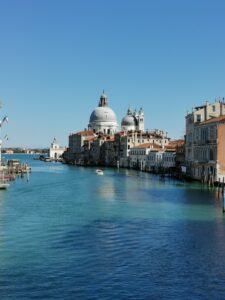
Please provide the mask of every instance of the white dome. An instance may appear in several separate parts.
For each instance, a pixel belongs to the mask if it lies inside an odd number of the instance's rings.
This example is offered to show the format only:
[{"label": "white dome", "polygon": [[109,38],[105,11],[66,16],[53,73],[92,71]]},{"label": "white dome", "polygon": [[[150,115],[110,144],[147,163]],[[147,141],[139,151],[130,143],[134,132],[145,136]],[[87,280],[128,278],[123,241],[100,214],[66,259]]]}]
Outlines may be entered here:
[{"label": "white dome", "polygon": [[95,108],[95,109],[92,113],[90,117],[90,121],[89,122],[90,124],[95,123],[106,122],[106,123],[108,122],[117,124],[116,116],[112,109],[110,107],[104,106],[103,107],[99,107]]},{"label": "white dome", "polygon": [[118,127],[116,116],[113,110],[109,107],[108,106],[108,102],[107,97],[104,93],[104,90],[103,93],[100,97],[99,103],[99,107],[95,108],[93,112],[91,113],[89,122],[88,126],[89,130],[91,130],[96,133],[102,132],[100,133],[112,135],[117,131]]},{"label": "white dome", "polygon": [[135,118],[131,115],[127,115],[122,119],[121,126],[136,126],[136,122]]}]

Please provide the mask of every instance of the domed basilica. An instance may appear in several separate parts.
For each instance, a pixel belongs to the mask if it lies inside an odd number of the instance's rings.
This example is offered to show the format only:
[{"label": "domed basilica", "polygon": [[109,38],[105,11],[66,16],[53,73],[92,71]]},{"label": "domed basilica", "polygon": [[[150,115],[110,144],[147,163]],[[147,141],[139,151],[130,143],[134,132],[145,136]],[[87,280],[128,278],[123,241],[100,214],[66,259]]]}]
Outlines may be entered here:
[{"label": "domed basilica", "polygon": [[[115,134],[118,130],[117,118],[114,112],[108,105],[108,99],[106,95],[103,90],[102,96],[101,94],[98,107],[94,109],[94,110],[91,114],[88,126],[88,130],[90,130],[96,133],[100,133],[111,135]],[[122,119],[121,126],[121,131],[139,130],[144,131],[144,112],[141,108],[137,113],[136,109],[133,113],[129,107],[126,116]]]},{"label": "domed basilica", "polygon": [[102,96],[101,94],[98,107],[94,109],[94,110],[91,114],[89,122],[88,129],[91,130],[96,133],[100,132],[104,134],[108,134],[111,135],[117,132],[118,128],[118,126],[116,116],[114,112],[108,105],[108,100],[106,95],[103,90]]},{"label": "domed basilica", "polygon": [[133,131],[137,130],[144,131],[144,112],[142,108],[137,112],[135,109],[133,113],[130,107],[127,112],[127,115],[122,119],[121,126],[121,130],[124,131]]}]

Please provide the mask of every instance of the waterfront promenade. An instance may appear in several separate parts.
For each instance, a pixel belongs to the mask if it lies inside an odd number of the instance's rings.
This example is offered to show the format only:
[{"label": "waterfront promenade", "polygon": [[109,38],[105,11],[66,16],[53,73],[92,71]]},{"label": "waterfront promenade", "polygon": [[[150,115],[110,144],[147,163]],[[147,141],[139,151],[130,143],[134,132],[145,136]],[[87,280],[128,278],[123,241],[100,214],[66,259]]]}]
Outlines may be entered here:
[{"label": "waterfront promenade", "polygon": [[225,253],[224,249],[225,234],[224,217],[222,213],[222,204],[215,190],[209,190],[196,183],[184,183],[171,180],[160,181],[158,176],[129,170],[104,169],[104,176],[96,176],[94,168],[86,168],[55,163],[48,163],[32,160],[32,156],[20,155],[21,161],[32,166],[32,173],[28,182],[23,178],[13,182],[8,190],[0,193],[0,300],[17,299],[119,299],[136,299],[223,299],[225,294],[225,276],[224,271]]}]

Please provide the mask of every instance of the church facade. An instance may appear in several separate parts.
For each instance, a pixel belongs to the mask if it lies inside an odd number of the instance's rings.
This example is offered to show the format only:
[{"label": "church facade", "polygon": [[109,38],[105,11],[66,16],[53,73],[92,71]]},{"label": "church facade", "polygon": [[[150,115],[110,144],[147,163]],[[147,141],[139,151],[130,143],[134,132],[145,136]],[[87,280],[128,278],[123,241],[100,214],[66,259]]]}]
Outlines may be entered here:
[{"label": "church facade", "polygon": [[50,158],[56,160],[61,158],[63,153],[64,153],[65,149],[65,148],[60,146],[55,137],[52,143],[51,142],[51,147],[49,149],[49,153],[48,153]]}]

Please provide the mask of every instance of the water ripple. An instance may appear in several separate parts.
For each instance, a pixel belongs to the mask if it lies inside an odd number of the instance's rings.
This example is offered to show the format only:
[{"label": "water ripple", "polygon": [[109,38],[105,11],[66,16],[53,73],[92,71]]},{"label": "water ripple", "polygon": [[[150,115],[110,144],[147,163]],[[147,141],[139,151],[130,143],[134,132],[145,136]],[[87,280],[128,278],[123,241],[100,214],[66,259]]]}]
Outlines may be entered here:
[{"label": "water ripple", "polygon": [[0,196],[0,300],[19,299],[71,299],[97,300],[102,299],[111,300],[132,299],[136,300],[159,299],[223,299],[225,294],[225,276],[224,272],[225,258],[224,250],[225,238],[224,221],[221,211],[221,201],[213,191],[204,190],[198,185],[187,185],[169,181],[161,182],[154,176],[127,170],[106,170],[101,178],[95,175],[94,169],[71,167],[60,165],[48,165],[35,161],[33,171],[28,182],[22,179],[12,183],[9,190]]}]

